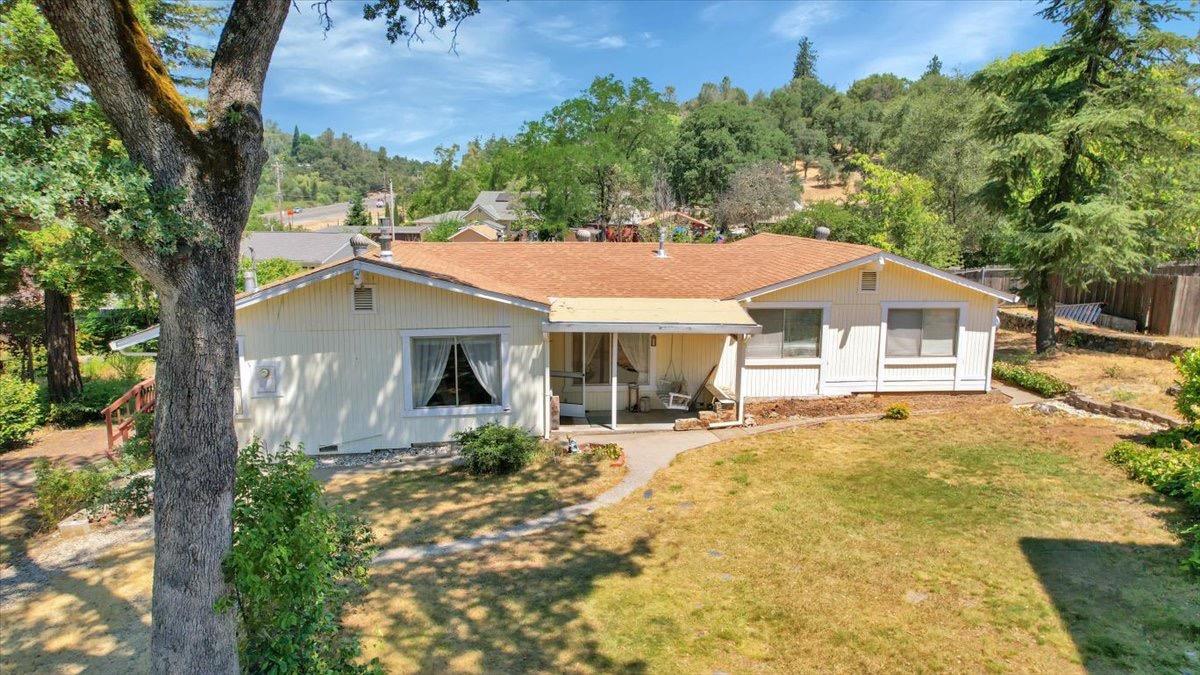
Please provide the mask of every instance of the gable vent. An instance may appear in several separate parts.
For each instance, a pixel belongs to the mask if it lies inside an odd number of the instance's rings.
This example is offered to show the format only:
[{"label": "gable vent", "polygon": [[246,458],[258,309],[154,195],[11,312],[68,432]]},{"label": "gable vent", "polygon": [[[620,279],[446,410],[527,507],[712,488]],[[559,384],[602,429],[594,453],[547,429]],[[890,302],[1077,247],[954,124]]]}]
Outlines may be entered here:
[{"label": "gable vent", "polygon": [[358,312],[373,312],[375,309],[375,304],[374,287],[368,286],[354,287],[353,294],[353,311]]},{"label": "gable vent", "polygon": [[869,292],[873,292],[877,290],[878,278],[878,272],[874,270],[865,270],[861,272],[860,281],[860,291]]}]

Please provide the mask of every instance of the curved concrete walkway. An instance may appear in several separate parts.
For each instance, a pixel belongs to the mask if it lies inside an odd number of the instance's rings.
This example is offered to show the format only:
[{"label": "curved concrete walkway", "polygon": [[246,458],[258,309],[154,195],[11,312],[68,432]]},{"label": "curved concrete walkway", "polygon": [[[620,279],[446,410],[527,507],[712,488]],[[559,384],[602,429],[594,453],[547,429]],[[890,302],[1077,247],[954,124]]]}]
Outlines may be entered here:
[{"label": "curved concrete walkway", "polygon": [[[470,551],[540,532],[592,513],[602,507],[617,503],[648,483],[655,473],[670,464],[674,458],[683,452],[716,442],[803,426],[811,426],[834,421],[867,421],[880,419],[879,411],[862,414],[790,419],[749,428],[732,427],[716,430],[702,430],[682,432],[668,431],[642,433],[581,435],[573,436],[580,444],[591,442],[601,443],[618,441],[626,451],[628,472],[620,483],[590,501],[563,508],[507,529],[439,544],[413,547],[397,547],[381,551],[374,560],[375,564],[419,560]],[[1020,407],[1042,400],[1037,396],[1015,388],[997,385],[1010,398],[1009,405]],[[916,411],[916,415],[939,414],[945,410]]]},{"label": "curved concrete walkway", "polygon": [[670,464],[675,457],[683,452],[719,441],[720,437],[709,430],[683,432],[667,431],[642,434],[635,433],[615,437],[611,435],[580,435],[574,437],[581,445],[588,442],[611,442],[618,440],[626,452],[628,472],[619,483],[590,501],[565,507],[507,529],[456,540],[448,543],[413,547],[397,547],[380,552],[374,562],[378,564],[417,560],[476,550],[482,547],[513,540],[551,528],[592,513],[602,507],[617,503],[648,483],[655,473]]}]

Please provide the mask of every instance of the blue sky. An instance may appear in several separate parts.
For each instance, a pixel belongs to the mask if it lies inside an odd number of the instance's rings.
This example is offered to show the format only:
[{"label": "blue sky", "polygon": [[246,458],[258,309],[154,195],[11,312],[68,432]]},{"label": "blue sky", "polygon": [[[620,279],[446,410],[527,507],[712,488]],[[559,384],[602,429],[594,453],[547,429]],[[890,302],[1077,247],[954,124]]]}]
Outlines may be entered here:
[{"label": "blue sky", "polygon": [[658,87],[673,85],[681,100],[694,96],[701,83],[727,76],[750,93],[778,87],[789,79],[797,38],[807,34],[818,46],[818,76],[840,88],[865,75],[879,71],[917,78],[935,52],[949,69],[971,72],[992,59],[1057,39],[1060,29],[1036,16],[1038,6],[1030,2],[756,2],[744,1],[676,2],[517,2],[484,2],[481,13],[466,20],[459,29],[456,54],[449,51],[449,31],[409,45],[387,43],[381,23],[364,22],[358,2],[332,2],[334,29],[324,36],[309,3],[301,1],[286,22],[268,77],[264,102],[266,115],[288,130],[295,124],[313,135],[328,127],[393,153],[429,160],[438,144],[464,143],[472,137],[513,134],[525,120],[538,117],[558,102],[579,92],[596,76],[611,73],[622,79],[645,75]]}]

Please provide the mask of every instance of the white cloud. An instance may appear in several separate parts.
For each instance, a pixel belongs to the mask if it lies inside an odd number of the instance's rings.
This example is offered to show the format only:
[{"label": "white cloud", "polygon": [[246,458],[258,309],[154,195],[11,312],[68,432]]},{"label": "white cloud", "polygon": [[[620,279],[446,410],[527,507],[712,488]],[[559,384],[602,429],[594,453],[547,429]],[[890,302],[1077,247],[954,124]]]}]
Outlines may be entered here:
[{"label": "white cloud", "polygon": [[288,19],[273,58],[265,95],[266,116],[315,132],[327,126],[352,134],[356,139],[386,146],[390,152],[429,158],[434,144],[462,142],[481,132],[477,123],[482,115],[497,123],[493,128],[517,128],[525,118],[521,112],[531,97],[540,99],[560,90],[565,80],[551,60],[530,41],[520,7],[494,6],[485,20],[469,19],[460,26],[455,53],[451,51],[452,32],[447,29],[420,42],[388,44],[382,22],[365,22],[358,13],[360,8],[332,3],[334,28],[324,35],[312,11],[294,12]]},{"label": "white cloud", "polygon": [[977,2],[931,7],[911,17],[907,25],[897,32],[897,39],[876,45],[875,52],[887,55],[862,62],[856,69],[860,75],[879,72],[889,72],[908,77],[918,77],[935,53],[950,67],[960,66],[971,69],[1013,47],[1024,26],[1038,20],[1034,13],[1036,9],[1031,3],[1015,2]]},{"label": "white cloud", "polygon": [[831,22],[842,14],[841,6],[833,2],[825,1],[815,2],[797,2],[776,17],[771,25],[771,32],[779,37],[795,40],[812,31],[816,27]]},{"label": "white cloud", "polygon": [[619,49],[624,47],[627,45],[625,38],[618,35],[607,35],[594,41],[594,43],[597,47],[607,49]]}]

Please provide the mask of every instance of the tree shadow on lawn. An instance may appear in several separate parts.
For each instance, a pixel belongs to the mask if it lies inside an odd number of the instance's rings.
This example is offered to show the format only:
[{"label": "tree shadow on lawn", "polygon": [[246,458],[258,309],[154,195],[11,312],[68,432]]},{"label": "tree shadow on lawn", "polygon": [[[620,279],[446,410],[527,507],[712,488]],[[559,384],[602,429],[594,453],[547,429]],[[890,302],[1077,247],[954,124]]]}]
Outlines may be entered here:
[{"label": "tree shadow on lawn", "polygon": [[1200,669],[1200,583],[1180,568],[1180,561],[1187,555],[1186,546],[1142,545],[1067,539],[1022,538],[1020,546],[1072,638],[1088,672],[1141,671],[1176,672]]},{"label": "tree shadow on lawn", "polygon": [[587,595],[606,578],[641,574],[641,561],[650,553],[649,539],[644,536],[613,551],[597,544],[595,522],[588,518],[510,543],[455,556],[398,564],[383,568],[374,575],[371,592],[352,622],[361,630],[368,654],[381,656],[385,669],[425,672],[644,672],[647,664],[636,658],[625,660],[605,654],[598,636],[601,629],[591,624],[582,611]]},{"label": "tree shadow on lawn", "polygon": [[[96,561],[68,564],[60,568],[39,566],[23,546],[14,553],[10,562],[16,573],[0,584],[4,607],[0,633],[0,672],[52,672],[84,670],[103,672],[142,672],[149,669],[148,656],[150,629],[146,616],[149,611],[149,576],[152,565],[151,542],[137,542],[103,554]],[[146,582],[147,593],[136,593],[132,601],[114,593],[110,588],[123,580],[128,583]]]},{"label": "tree shadow on lawn", "polygon": [[385,470],[360,472],[331,480],[326,493],[349,500],[351,508],[368,518],[380,547],[384,549],[444,542],[489,531],[501,530],[587,500],[617,480],[602,482],[604,470],[592,462],[551,460],[510,476],[472,476],[465,469],[456,466],[418,471]]}]

